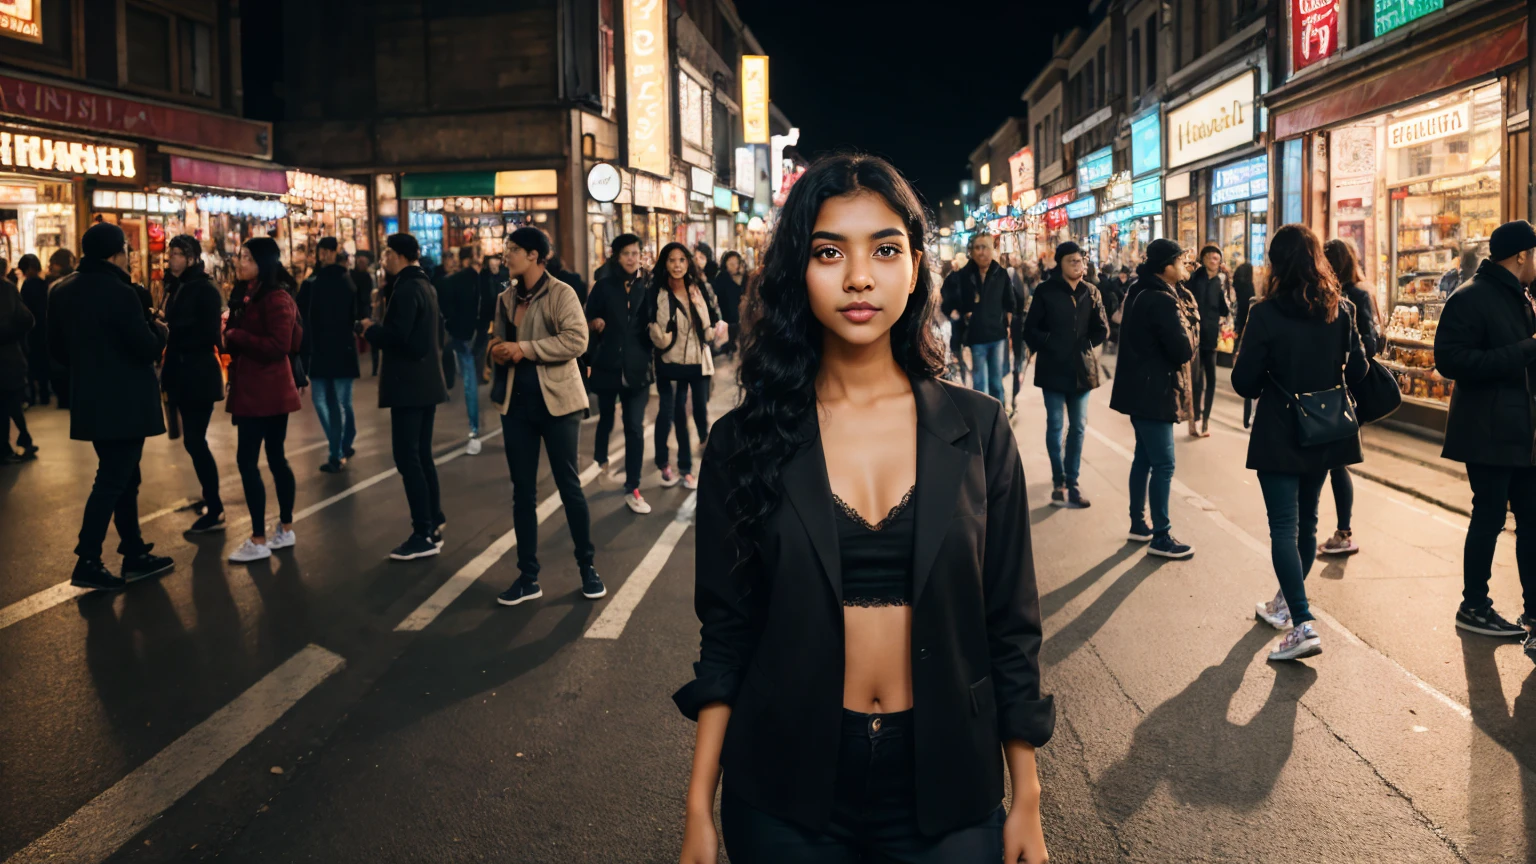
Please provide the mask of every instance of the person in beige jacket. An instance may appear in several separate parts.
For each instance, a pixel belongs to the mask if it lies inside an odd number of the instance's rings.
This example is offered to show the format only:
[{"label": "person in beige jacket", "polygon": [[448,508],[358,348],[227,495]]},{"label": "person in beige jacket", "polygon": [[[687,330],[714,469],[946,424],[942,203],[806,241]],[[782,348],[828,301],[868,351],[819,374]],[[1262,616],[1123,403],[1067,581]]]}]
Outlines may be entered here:
[{"label": "person in beige jacket", "polygon": [[595,550],[591,537],[589,512],[576,466],[580,425],[588,400],[577,360],[587,349],[589,335],[583,307],[574,289],[545,271],[550,254],[549,238],[539,229],[526,225],[506,237],[504,259],[512,283],[497,299],[488,356],[493,375],[491,398],[501,416],[505,449],[513,490],[514,527],[520,576],[497,600],[508,607],[542,596],[537,555],[538,529],[536,489],[540,444],[548,450],[552,473],[566,513],[585,598],[596,600],[607,593],[594,565]]},{"label": "person in beige jacket", "polygon": [[[725,326],[713,301],[713,292],[683,243],[665,245],[658,256],[663,268],[654,276],[655,314],[648,331],[656,350],[656,384],[659,398],[655,431],[655,461],[662,473],[661,486],[672,487],[681,481],[688,490],[698,488],[692,469],[692,455],[687,427],[688,395],[691,390],[693,414],[701,444],[709,435],[708,399],[713,372],[712,343],[723,340]],[[674,425],[677,431],[678,465],[675,471],[669,460],[668,439]]]}]

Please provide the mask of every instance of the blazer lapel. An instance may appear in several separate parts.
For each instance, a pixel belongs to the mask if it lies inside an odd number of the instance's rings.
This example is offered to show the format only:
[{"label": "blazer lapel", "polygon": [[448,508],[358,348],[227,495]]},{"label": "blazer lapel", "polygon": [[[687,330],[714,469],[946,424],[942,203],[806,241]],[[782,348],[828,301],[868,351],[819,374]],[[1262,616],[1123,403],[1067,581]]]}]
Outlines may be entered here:
[{"label": "blazer lapel", "polygon": [[969,427],[942,383],[930,379],[913,381],[918,416],[917,469],[913,587],[913,605],[920,600],[952,519],[958,514],[957,501],[970,453],[958,443],[969,433]]},{"label": "blazer lapel", "polygon": [[818,425],[813,417],[809,424],[812,438],[783,468],[782,479],[785,495],[794,509],[811,541],[839,605],[843,599],[840,559],[832,497]]}]

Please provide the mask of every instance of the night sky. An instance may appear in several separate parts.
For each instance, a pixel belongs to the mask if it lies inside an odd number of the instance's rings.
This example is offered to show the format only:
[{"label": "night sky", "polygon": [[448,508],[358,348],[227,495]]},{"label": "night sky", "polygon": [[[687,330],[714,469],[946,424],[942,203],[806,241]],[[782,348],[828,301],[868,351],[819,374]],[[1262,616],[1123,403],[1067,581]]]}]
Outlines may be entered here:
[{"label": "night sky", "polygon": [[1052,34],[1086,21],[1086,0],[735,0],[740,13],[770,57],[770,98],[801,129],[800,148],[803,155],[850,147],[886,156],[914,182],[932,207],[967,175],[968,155],[1008,117],[1022,113],[1021,93],[1049,58]]}]

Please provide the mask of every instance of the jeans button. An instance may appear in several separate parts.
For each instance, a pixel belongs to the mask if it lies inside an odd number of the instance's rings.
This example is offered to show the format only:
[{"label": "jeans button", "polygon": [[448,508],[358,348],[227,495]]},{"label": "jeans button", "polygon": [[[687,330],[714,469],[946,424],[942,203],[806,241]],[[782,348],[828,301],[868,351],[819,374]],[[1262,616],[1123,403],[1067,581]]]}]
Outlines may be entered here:
[{"label": "jeans button", "polygon": [[879,732],[881,725],[881,719],[877,716],[872,719],[870,725],[872,732]]},{"label": "jeans button", "polygon": [[918,653],[918,660],[928,660],[931,656],[931,651],[926,648],[921,648]]}]

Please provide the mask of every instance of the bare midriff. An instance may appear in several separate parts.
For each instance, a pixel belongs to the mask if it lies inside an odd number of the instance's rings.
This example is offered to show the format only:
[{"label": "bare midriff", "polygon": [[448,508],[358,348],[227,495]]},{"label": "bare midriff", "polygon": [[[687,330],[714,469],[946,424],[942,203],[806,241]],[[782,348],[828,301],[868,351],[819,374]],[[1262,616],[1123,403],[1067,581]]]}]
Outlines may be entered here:
[{"label": "bare midriff", "polygon": [[845,667],[843,704],[846,709],[863,713],[895,713],[913,708],[911,660],[912,606],[863,607],[844,606]]}]

